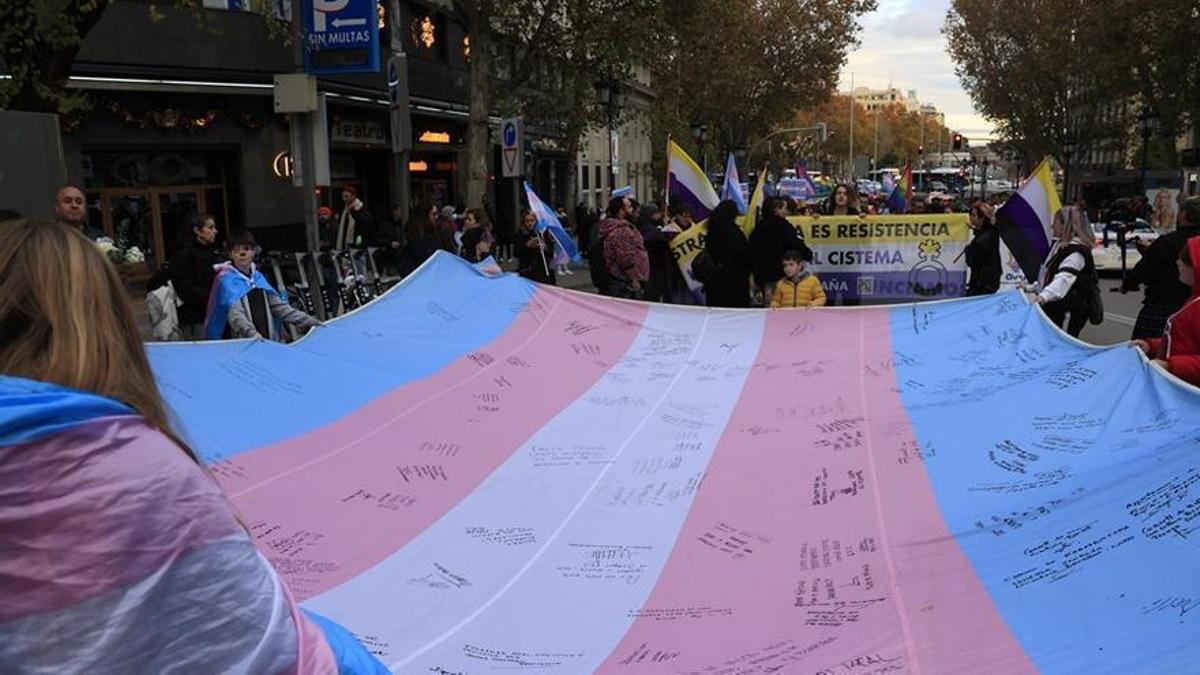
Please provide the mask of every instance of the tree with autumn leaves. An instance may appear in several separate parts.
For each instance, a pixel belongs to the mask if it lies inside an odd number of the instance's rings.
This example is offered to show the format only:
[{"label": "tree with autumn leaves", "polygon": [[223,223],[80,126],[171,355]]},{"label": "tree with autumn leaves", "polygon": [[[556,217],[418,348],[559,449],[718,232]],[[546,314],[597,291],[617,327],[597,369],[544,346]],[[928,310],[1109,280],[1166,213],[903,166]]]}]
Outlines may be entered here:
[{"label": "tree with autumn leaves", "polygon": [[[802,139],[800,152],[790,152],[787,160],[804,159],[812,162],[824,162],[826,171],[845,166],[850,156],[850,106],[854,104],[854,156],[878,158],[878,167],[897,166],[910,159],[917,164],[919,156],[919,148],[923,142],[926,155],[937,154],[939,138],[942,151],[951,152],[953,131],[943,126],[935,116],[907,110],[900,104],[896,103],[877,111],[868,111],[849,96],[838,94],[820,106],[796,112],[790,127],[811,127],[818,123],[828,124],[828,139],[823,143],[817,143],[812,139]],[[772,166],[780,166],[778,159]]]}]

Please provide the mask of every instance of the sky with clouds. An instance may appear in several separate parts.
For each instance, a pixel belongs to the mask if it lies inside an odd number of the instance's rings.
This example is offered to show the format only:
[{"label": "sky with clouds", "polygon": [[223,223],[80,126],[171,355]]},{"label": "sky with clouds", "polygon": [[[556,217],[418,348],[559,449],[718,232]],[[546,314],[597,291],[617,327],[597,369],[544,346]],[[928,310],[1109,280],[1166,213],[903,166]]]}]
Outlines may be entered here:
[{"label": "sky with clouds", "polygon": [[885,88],[889,83],[903,91],[915,89],[920,100],[934,105],[946,115],[946,126],[971,138],[985,138],[992,135],[992,126],[975,111],[969,96],[962,88],[954,70],[954,64],[946,50],[947,41],[940,31],[950,4],[950,0],[878,0],[878,9],[862,18],[861,46],[850,54],[841,76],[840,90],[849,91],[852,72],[855,86]]}]

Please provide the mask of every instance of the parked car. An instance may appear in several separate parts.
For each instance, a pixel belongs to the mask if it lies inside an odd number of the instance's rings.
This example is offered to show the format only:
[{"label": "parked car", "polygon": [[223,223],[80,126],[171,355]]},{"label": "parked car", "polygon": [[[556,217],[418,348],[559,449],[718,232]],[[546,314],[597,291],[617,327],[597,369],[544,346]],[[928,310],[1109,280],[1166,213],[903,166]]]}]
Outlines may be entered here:
[{"label": "parked car", "polygon": [[[1105,242],[1106,223],[1091,223],[1091,228],[1095,238],[1096,248],[1092,251],[1097,271],[1121,271],[1121,247],[1118,243],[1118,237],[1116,232],[1109,229],[1107,237],[1107,246]],[[1137,245],[1139,241],[1149,244],[1161,234],[1149,226],[1145,221],[1139,220],[1132,230],[1126,233],[1125,248],[1125,262],[1127,269],[1133,267],[1142,257]]]}]

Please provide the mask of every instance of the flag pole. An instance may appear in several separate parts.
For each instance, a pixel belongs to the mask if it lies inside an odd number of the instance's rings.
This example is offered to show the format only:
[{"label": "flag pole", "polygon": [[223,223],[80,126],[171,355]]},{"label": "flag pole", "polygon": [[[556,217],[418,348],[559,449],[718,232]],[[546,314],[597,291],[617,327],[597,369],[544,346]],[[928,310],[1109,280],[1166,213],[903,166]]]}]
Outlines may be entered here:
[{"label": "flag pole", "polygon": [[666,169],[665,174],[665,179],[663,187],[664,191],[663,196],[663,203],[662,207],[664,211],[669,211],[670,179],[670,148],[673,138],[672,134],[668,132],[667,139],[667,144],[665,160]]},{"label": "flag pole", "polygon": [[543,264],[544,270],[547,278],[549,278],[550,274],[547,261],[545,254],[544,237],[544,232],[538,232],[537,235],[539,239],[539,250]]}]

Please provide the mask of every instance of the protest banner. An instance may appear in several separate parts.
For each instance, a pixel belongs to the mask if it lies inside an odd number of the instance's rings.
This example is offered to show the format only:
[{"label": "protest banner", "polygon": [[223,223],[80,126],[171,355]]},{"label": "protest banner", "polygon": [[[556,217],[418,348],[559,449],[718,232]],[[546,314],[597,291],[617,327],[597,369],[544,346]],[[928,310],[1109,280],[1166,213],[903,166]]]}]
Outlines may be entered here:
[{"label": "protest banner", "polygon": [[[812,270],[820,279],[833,304],[873,304],[958,297],[965,292],[967,273],[965,262],[959,256],[970,239],[968,216],[964,214],[920,214],[916,215],[795,217],[788,220],[803,231],[807,243],[814,252]],[[699,223],[671,240],[671,253],[692,290],[699,290],[703,287],[691,276],[691,263],[704,248],[707,231],[706,223]]]},{"label": "protest banner", "polygon": [[814,253],[812,270],[820,279],[833,304],[873,304],[959,297],[965,292],[967,269],[963,259],[956,260],[970,239],[968,214],[914,214],[916,215],[794,217],[789,220],[803,231],[807,243]]}]

